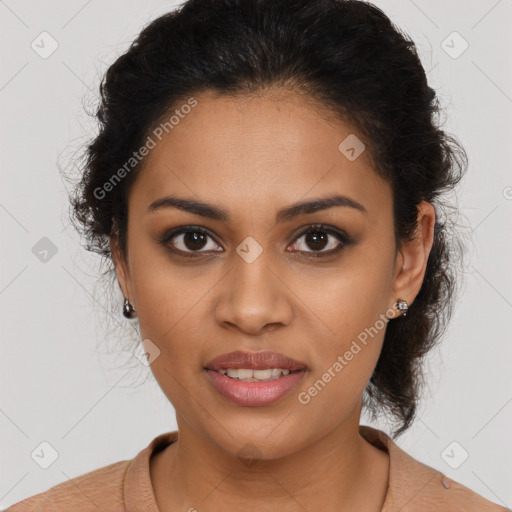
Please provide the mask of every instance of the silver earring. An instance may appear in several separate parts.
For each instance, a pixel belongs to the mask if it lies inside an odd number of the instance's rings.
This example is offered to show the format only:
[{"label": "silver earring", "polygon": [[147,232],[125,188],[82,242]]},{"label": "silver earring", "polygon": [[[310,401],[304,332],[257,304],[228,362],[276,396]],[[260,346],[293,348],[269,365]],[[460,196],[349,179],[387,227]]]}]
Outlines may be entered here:
[{"label": "silver earring", "polygon": [[136,311],[134,309],[133,307],[127,298],[124,299],[123,310],[123,315],[127,318],[132,318],[132,313]]},{"label": "silver earring", "polygon": [[396,306],[397,310],[401,312],[401,314],[405,317],[407,313],[409,307],[407,302],[406,301],[402,299],[398,299],[396,303]]}]

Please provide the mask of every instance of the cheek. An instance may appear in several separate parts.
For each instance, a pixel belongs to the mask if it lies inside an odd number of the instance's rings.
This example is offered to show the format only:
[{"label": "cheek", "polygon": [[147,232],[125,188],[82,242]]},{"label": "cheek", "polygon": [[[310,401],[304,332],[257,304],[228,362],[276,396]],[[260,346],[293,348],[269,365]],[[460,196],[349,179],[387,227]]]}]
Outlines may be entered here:
[{"label": "cheek", "polygon": [[205,308],[205,302],[200,299],[208,292],[208,287],[202,287],[193,291],[189,290],[190,284],[176,277],[171,279],[167,276],[162,276],[162,278],[154,281],[150,280],[140,281],[136,292],[138,308],[137,312],[141,335],[144,339],[149,338],[166,354],[175,358],[185,349],[192,351],[199,340],[204,339],[207,321]]},{"label": "cheek", "polygon": [[[173,376],[195,378],[197,373],[202,367],[201,357],[211,329],[211,315],[209,294],[216,281],[212,272],[201,276],[201,272],[181,271],[167,264],[134,266],[137,270],[133,274],[134,293],[137,298],[137,315],[142,339],[149,339],[160,351],[159,357],[152,363],[151,368],[159,382],[162,378],[166,383],[170,378],[167,372],[171,372]],[[178,384],[169,381],[173,388]]]},{"label": "cheek", "polygon": [[[327,431],[360,405],[362,395],[374,370],[380,354],[387,325],[385,310],[381,306],[382,302],[361,292],[361,300],[355,304],[348,301],[344,303],[345,313],[338,309],[338,321],[330,320],[333,332],[329,334],[315,349],[311,375],[299,392],[298,403],[304,406],[311,421],[317,424],[316,428]],[[326,411],[330,412],[326,418]]]},{"label": "cheek", "polygon": [[329,277],[323,280],[323,284],[316,293],[316,310],[321,312],[321,316],[327,325],[332,326],[331,330],[341,335],[345,339],[355,337],[363,330],[373,325],[380,315],[386,313],[392,291],[393,263],[391,255],[393,251],[385,249],[378,251],[374,249],[365,249],[357,252]]},{"label": "cheek", "polygon": [[[380,353],[387,325],[387,311],[392,285],[392,260],[393,250],[389,247],[379,251],[370,248],[341,269],[329,280],[325,280],[321,293],[317,293],[318,300],[312,309],[321,312],[320,316],[323,324],[322,331],[326,334],[316,347],[314,373],[308,383],[317,382],[316,387],[320,390],[310,389],[312,396],[317,392],[324,397],[316,400],[318,404],[324,400],[330,402],[333,408],[343,407],[354,400],[358,400],[372,374]],[[321,322],[316,321],[317,328]]]},{"label": "cheek", "polygon": [[141,240],[140,244],[134,242],[130,250],[130,269],[133,292],[136,299],[136,309],[142,336],[150,339],[154,338],[162,344],[171,336],[180,323],[187,322],[187,317],[200,297],[206,293],[210,285],[208,277],[201,279],[201,271],[195,272],[173,265],[164,248],[135,231],[132,240]]}]

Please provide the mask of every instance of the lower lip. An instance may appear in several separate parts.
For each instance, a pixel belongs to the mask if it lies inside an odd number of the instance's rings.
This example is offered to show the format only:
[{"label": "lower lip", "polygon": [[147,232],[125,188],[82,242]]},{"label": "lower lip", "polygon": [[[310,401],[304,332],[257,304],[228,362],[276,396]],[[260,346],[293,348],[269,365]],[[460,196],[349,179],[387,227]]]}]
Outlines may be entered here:
[{"label": "lower lip", "polygon": [[215,389],[223,396],[229,400],[239,405],[248,406],[264,406],[277,401],[297,386],[305,374],[305,370],[298,371],[273,380],[258,382],[247,382],[236,380],[212,370],[208,369],[207,373]]}]

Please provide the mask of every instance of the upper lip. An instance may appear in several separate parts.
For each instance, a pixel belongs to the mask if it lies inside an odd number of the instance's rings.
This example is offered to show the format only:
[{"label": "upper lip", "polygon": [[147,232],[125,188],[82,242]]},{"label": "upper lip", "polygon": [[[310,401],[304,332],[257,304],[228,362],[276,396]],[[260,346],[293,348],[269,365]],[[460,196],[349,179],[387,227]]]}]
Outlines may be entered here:
[{"label": "upper lip", "polygon": [[206,364],[206,368],[217,371],[221,369],[226,369],[230,368],[235,369],[263,369],[276,368],[287,369],[290,371],[302,370],[307,368],[306,364],[286,356],[282,354],[270,351],[255,352],[236,351],[220,355]]}]

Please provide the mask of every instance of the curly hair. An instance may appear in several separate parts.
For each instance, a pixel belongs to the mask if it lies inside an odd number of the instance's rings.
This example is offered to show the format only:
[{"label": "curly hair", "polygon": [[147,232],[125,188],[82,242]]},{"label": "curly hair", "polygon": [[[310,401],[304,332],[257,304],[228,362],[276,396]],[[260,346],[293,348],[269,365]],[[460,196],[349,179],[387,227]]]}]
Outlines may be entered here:
[{"label": "curly hair", "polygon": [[414,43],[376,6],[360,0],[188,0],[178,8],[148,23],[128,49],[109,67],[100,84],[100,101],[95,115],[99,123],[99,133],[87,146],[84,165],[79,182],[70,196],[73,223],[86,241],[85,248],[104,257],[114,273],[109,237],[116,230],[122,251],[126,256],[127,194],[142,166],[143,160],[107,194],[98,192],[143,144],[153,129],[187,97],[209,90],[223,95],[254,94],[276,87],[304,93],[305,101],[315,100],[335,116],[356,128],[370,155],[375,172],[390,182],[393,191],[394,229],[397,248],[412,237],[417,225],[417,206],[423,200],[431,202],[436,210],[433,247],[429,256],[423,284],[407,316],[388,322],[381,355],[363,396],[363,405],[374,417],[378,411],[387,409],[400,424],[393,436],[401,435],[415,420],[422,381],[422,359],[441,337],[451,316],[457,279],[457,259],[453,253],[457,237],[450,238],[450,219],[439,214],[449,203],[440,199],[459,182],[468,166],[465,150],[457,139],[441,130],[435,118],[441,109],[435,92],[429,85]]}]

